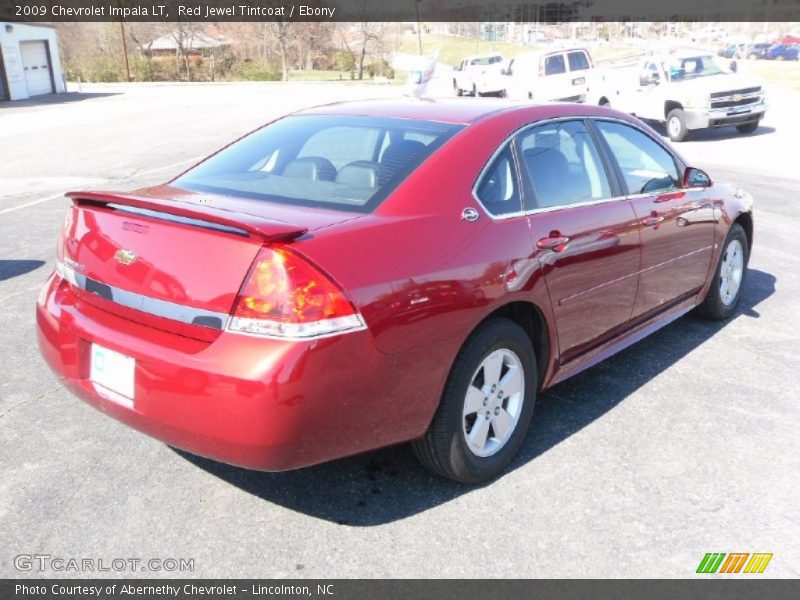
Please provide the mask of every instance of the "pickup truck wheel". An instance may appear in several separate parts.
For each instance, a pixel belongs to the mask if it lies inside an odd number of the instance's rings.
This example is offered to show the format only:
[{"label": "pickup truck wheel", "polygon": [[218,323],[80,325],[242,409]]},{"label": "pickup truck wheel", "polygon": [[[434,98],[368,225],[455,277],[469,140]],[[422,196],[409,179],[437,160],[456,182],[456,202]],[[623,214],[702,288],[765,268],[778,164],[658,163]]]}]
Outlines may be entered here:
[{"label": "pickup truck wheel", "polygon": [[756,131],[759,125],[759,121],[755,121],[746,123],[735,126],[739,132],[743,134],[748,134],[752,133]]},{"label": "pickup truck wheel", "polygon": [[681,109],[673,109],[668,113],[666,126],[667,132],[671,140],[675,142],[679,142],[685,140],[689,133],[685,123],[684,111]]},{"label": "pickup truck wheel", "polygon": [[463,96],[463,89],[462,91],[455,80],[453,82],[453,86],[455,94],[459,97]]},{"label": "pickup truck wheel", "polygon": [[498,475],[517,453],[524,440],[531,420],[538,387],[535,352],[527,333],[517,324],[505,318],[492,318],[481,325],[473,332],[459,352],[449,375],[439,407],[425,436],[411,443],[413,450],[422,464],[442,476],[463,483],[478,483]]},{"label": "pickup truck wheel", "polygon": [[737,223],[731,226],[723,246],[714,275],[705,298],[697,310],[700,316],[713,320],[724,320],[734,313],[740,301],[746,278],[749,255],[749,247],[746,234],[742,226]]}]

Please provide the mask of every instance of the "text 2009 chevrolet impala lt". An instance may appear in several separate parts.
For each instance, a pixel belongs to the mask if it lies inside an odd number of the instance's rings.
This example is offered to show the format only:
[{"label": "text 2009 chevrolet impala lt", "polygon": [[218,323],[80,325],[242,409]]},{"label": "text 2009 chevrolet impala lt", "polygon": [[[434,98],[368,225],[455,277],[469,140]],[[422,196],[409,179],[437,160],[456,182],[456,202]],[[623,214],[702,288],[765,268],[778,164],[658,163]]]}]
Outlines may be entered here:
[{"label": "text 2009 chevrolet impala lt", "polygon": [[752,198],[740,190],[712,182],[704,172],[690,166],[640,121],[609,109],[578,105],[518,105],[503,101],[400,101],[335,104],[286,116],[237,141],[165,185],[128,193],[74,192],[61,232],[56,267],[37,300],[40,351],[69,388],[91,405],[144,432],[190,452],[257,470],[291,469],[409,440],[423,463],[445,477],[475,483],[497,474],[518,451],[531,421],[537,393],[606,358],[694,308],[714,320],[729,317],[740,300],[753,237]]}]

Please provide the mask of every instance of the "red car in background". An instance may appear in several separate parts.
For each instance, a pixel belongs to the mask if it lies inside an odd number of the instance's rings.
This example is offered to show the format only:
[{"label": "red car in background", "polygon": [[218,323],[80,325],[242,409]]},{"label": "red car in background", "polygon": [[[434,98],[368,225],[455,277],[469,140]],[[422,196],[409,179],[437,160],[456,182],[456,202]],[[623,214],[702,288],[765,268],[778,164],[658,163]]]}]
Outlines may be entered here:
[{"label": "red car in background", "polygon": [[131,193],[73,192],[61,233],[56,265],[37,302],[38,337],[44,358],[72,391],[99,410],[171,445],[221,461],[259,470],[292,469],[408,440],[423,463],[446,478],[475,483],[498,474],[524,442],[538,392],[588,368],[695,308],[710,318],[724,319],[734,312],[741,297],[753,237],[752,198],[740,190],[713,182],[703,171],[689,166],[653,131],[634,118],[603,107],[453,100],[447,101],[398,100],[334,104],[286,116],[229,145],[169,183]]}]

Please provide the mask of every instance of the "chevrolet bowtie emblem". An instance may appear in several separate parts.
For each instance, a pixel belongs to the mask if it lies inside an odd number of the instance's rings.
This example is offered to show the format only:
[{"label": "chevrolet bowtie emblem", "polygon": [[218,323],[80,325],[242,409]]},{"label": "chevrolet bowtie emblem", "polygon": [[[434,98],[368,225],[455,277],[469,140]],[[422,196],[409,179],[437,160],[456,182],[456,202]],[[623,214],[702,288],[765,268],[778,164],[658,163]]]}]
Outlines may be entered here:
[{"label": "chevrolet bowtie emblem", "polygon": [[135,262],[137,255],[133,251],[125,249],[120,249],[115,253],[114,257],[118,262],[124,265],[129,265]]}]

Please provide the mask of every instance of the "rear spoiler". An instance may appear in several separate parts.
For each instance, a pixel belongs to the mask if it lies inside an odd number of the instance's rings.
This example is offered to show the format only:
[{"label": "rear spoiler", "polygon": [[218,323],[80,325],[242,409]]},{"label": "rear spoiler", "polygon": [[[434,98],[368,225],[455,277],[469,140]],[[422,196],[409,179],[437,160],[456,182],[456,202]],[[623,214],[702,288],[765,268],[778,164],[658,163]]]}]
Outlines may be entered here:
[{"label": "rear spoiler", "polygon": [[121,193],[98,191],[73,191],[66,194],[76,206],[103,206],[114,205],[127,206],[186,218],[236,229],[261,242],[285,240],[291,240],[307,232],[306,227],[269,219],[246,213],[235,212],[210,206],[206,206],[187,202],[147,197]]}]

